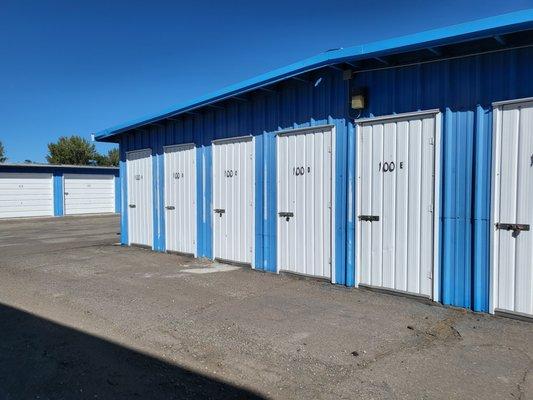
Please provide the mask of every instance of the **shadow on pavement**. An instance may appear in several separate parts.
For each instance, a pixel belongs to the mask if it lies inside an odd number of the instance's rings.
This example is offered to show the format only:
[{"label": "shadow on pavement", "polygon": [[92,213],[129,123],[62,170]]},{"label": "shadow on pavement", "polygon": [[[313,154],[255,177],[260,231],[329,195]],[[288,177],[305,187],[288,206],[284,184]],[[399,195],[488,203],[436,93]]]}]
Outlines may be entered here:
[{"label": "shadow on pavement", "polygon": [[202,399],[261,399],[259,395],[242,388],[211,378],[116,344],[33,315],[0,303],[0,400],[21,399]]}]

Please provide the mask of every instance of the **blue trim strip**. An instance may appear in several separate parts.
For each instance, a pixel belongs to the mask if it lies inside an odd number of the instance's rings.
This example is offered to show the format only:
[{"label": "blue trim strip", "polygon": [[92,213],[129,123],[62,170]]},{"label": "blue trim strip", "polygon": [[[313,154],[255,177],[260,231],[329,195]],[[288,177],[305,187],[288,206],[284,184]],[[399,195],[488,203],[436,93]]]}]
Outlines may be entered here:
[{"label": "blue trim strip", "polygon": [[346,214],[347,210],[346,175],[347,149],[346,138],[347,140],[346,128],[346,120],[334,120],[328,116],[328,123],[336,125],[336,135],[335,174],[334,178],[336,183],[335,190],[335,204],[331,205],[335,207],[335,219],[334,223],[335,235],[335,283],[344,285],[346,282],[346,225],[347,219]]},{"label": "blue trim strip", "polygon": [[64,197],[63,178],[63,174],[59,172],[54,172],[53,177],[53,185],[54,207],[54,216],[64,216]]},{"label": "blue trim strip", "polygon": [[489,277],[490,265],[490,234],[491,184],[492,140],[493,133],[492,124],[492,110],[486,110],[482,107],[478,105],[476,109],[476,135],[475,158],[474,211],[474,262],[473,309],[476,311],[485,312],[489,312],[490,275]]},{"label": "blue trim strip", "polygon": [[202,168],[203,164],[202,159],[202,148],[197,146],[196,149],[196,211],[196,227],[197,225],[196,234],[196,252],[198,257],[203,257],[202,227],[203,203],[202,180]]},{"label": "blue trim strip", "polygon": [[211,162],[211,146],[207,145],[197,149],[199,150],[198,164],[199,173],[198,198],[198,210],[199,214],[198,235],[198,257],[213,258],[212,239],[212,182],[211,171],[212,167]]},{"label": "blue trim strip", "polygon": [[129,245],[128,232],[128,210],[127,181],[127,167],[125,149],[126,149],[125,140],[122,138],[120,146],[121,160],[119,165],[120,171],[120,176],[124,178],[121,181],[121,199],[122,203],[121,222],[121,245]]},{"label": "blue trim strip", "polygon": [[350,122],[348,126],[347,151],[348,151],[347,172],[347,223],[346,246],[346,286],[351,287],[355,285],[357,277],[356,272],[356,236],[355,229],[356,223],[355,219],[356,207],[356,175],[357,177],[356,164],[357,144],[356,131],[354,124]]},{"label": "blue trim strip", "polygon": [[121,211],[121,177],[119,176],[115,176],[115,213],[120,213]]},{"label": "blue trim strip", "polygon": [[159,154],[159,139],[152,152],[152,174],[153,178],[152,182],[153,192],[153,250],[160,252],[165,252],[165,237],[163,213],[164,207],[163,203],[164,191],[163,185],[161,177],[164,173],[162,170],[162,154]]},{"label": "blue trim strip", "polygon": [[275,132],[264,133],[264,148],[265,152],[264,157],[264,190],[266,202],[266,212],[264,224],[264,271],[276,273],[277,269],[277,224],[278,220],[277,215],[277,189],[276,134]]},{"label": "blue trim strip", "polygon": [[264,133],[255,137],[255,148],[254,152],[255,156],[255,193],[254,197],[255,207],[255,213],[254,217],[255,225],[255,256],[254,267],[259,270],[265,270],[265,257],[264,253],[266,240],[265,239],[265,229],[264,227],[268,221],[267,216],[265,213],[264,196],[265,190],[263,177],[265,176],[265,164],[264,160],[265,152],[265,135]]}]

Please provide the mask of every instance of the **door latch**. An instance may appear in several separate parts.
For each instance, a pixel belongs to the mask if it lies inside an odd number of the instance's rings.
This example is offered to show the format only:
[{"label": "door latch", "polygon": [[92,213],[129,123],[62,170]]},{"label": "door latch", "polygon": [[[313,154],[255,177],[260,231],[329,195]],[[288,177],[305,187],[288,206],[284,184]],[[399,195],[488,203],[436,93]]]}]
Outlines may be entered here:
[{"label": "door latch", "polygon": [[129,206],[128,204],[129,208],[136,208],[136,205],[134,204],[129,204]]},{"label": "door latch", "polygon": [[294,217],[294,213],[292,212],[280,212],[278,213],[279,217],[287,219],[285,220],[288,221],[289,221],[291,217]]},{"label": "door latch", "polygon": [[496,223],[496,229],[514,231],[512,232],[526,231],[530,231],[530,225],[528,224],[521,224],[501,223]]},{"label": "door latch", "polygon": [[223,216],[221,215],[225,213],[225,209],[214,209],[214,212],[220,215],[218,216],[221,217]]},{"label": "door latch", "polygon": [[373,215],[359,215],[358,218],[360,221],[364,221],[373,222],[379,221],[379,216]]},{"label": "door latch", "polygon": [[168,210],[175,210],[175,206],[166,206],[165,208]]}]

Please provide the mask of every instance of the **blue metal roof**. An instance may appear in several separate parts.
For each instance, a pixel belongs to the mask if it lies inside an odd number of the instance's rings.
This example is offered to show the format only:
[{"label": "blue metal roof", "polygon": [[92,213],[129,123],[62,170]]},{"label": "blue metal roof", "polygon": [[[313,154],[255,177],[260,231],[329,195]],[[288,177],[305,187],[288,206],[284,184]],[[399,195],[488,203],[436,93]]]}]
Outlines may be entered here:
[{"label": "blue metal roof", "polygon": [[326,52],[303,60],[227,87],[184,103],[176,105],[160,112],[127,122],[104,130],[97,133],[96,140],[101,141],[113,141],[111,137],[126,131],[133,129],[204,106],[301,74],[322,67],[348,61],[355,61],[421,49],[451,44],[533,28],[533,8],[460,24],[376,42]]}]

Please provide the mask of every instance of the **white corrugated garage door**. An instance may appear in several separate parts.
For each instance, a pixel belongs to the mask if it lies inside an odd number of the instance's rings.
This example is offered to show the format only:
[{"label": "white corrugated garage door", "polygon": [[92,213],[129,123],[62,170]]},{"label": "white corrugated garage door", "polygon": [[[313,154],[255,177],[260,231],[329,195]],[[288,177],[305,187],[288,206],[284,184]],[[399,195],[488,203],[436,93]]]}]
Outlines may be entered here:
[{"label": "white corrugated garage door", "polygon": [[127,211],[128,225],[128,240],[129,244],[134,244],[153,247],[153,198],[152,175],[152,151],[149,149],[126,152],[127,164],[127,199],[128,207]]},{"label": "white corrugated garage door", "polygon": [[165,174],[165,212],[166,250],[196,255],[196,220],[197,216],[196,211],[196,148],[194,144],[184,144],[186,145],[169,146],[165,147],[164,152]]},{"label": "white corrugated garage door", "polygon": [[518,314],[533,317],[533,233],[531,229],[533,222],[533,98],[529,100],[496,106],[494,127],[495,131],[494,157],[493,232],[493,271],[492,305],[491,310]]},{"label": "white corrugated garage door", "polygon": [[435,297],[434,279],[438,276],[435,272],[436,213],[436,189],[435,180],[437,163],[435,158],[440,116],[436,111],[425,112],[369,119],[358,124],[358,223],[358,262],[360,273],[359,284],[404,292],[427,297]]},{"label": "white corrugated garage door", "polygon": [[332,273],[332,209],[333,143],[334,137],[332,127],[319,127],[306,130],[278,134],[277,143],[277,206],[278,212],[277,233],[277,269],[300,274],[331,279]]},{"label": "white corrugated garage door", "polygon": [[33,216],[53,216],[53,183],[52,174],[42,173],[0,173],[0,218],[32,217]]},{"label": "white corrugated garage door", "polygon": [[214,256],[218,259],[248,264],[252,264],[253,256],[254,230],[254,178],[253,141],[252,137],[213,141],[213,234]]},{"label": "white corrugated garage door", "polygon": [[64,202],[66,215],[79,214],[102,213],[115,213],[115,183],[113,175],[77,174],[64,174]]}]

